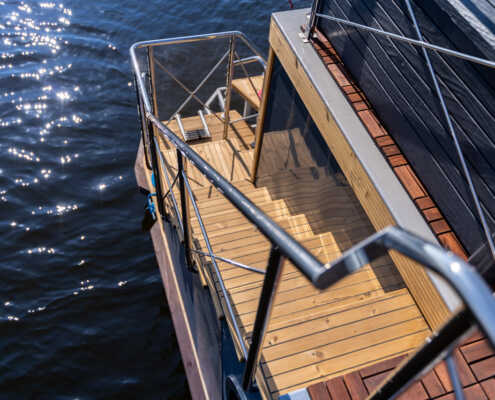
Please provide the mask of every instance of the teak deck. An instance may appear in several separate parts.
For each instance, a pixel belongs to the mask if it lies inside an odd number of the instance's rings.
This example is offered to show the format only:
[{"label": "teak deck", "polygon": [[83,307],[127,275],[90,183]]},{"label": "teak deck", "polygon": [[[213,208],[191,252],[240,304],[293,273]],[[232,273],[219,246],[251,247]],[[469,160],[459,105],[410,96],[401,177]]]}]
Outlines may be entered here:
[{"label": "teak deck", "polygon": [[[285,264],[262,354],[262,368],[256,379],[265,397],[270,398],[338,376],[412,351],[430,334],[430,330],[391,259],[384,257],[341,281],[326,291],[318,291],[289,261]],[[289,143],[284,131],[272,133],[265,137],[262,156],[274,160],[283,157],[286,168],[258,178],[256,187],[248,180],[253,156],[251,145],[255,135],[244,121],[234,122],[229,130],[227,139],[223,139],[223,127],[216,115],[207,115],[207,122],[213,138],[191,143],[193,149],[275,221],[301,242],[323,262],[330,262],[351,246],[375,231],[349,185],[315,165],[303,142],[296,144],[298,164],[294,163],[288,151]],[[187,165],[187,171],[203,221],[215,254],[261,269],[266,267],[270,243],[191,165]],[[263,280],[262,275],[220,262],[219,267],[247,347],[252,330]],[[220,316],[223,299],[209,260],[202,260],[201,275],[211,291]],[[161,146],[171,179],[176,174],[176,151],[170,149],[162,141]],[[195,215],[191,219],[194,248],[207,252]],[[184,129],[194,129],[200,122],[198,117],[183,118]],[[168,127],[180,136],[176,125],[172,122]],[[241,116],[233,111],[229,117],[234,121]]]}]

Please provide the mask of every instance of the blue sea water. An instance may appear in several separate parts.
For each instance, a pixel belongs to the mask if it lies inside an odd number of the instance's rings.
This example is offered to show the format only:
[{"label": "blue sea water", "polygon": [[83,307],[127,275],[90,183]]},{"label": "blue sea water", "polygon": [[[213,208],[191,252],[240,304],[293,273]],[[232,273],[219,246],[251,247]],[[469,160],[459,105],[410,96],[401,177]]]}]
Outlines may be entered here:
[{"label": "blue sea water", "polygon": [[[135,41],[181,35],[236,29],[243,31],[266,53],[269,16],[273,11],[290,9],[287,0],[193,0],[189,1],[151,0],[146,2],[135,0],[46,0],[36,1],[2,0],[0,4],[0,247],[0,399],[185,399],[190,396],[149,235],[141,233],[144,199],[137,189],[133,172],[133,165],[139,140],[134,91],[128,53],[129,46]],[[293,1],[296,8],[308,6],[311,1]]]}]

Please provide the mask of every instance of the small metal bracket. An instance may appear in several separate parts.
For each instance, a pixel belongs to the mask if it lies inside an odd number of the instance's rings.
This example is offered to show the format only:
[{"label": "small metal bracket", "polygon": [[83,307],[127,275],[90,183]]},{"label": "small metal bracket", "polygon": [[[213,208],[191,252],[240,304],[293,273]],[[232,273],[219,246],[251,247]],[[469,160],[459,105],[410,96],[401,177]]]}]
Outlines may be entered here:
[{"label": "small metal bracket", "polygon": [[309,41],[306,34],[303,32],[301,32],[298,34],[300,38],[301,38],[304,43],[308,43]]}]

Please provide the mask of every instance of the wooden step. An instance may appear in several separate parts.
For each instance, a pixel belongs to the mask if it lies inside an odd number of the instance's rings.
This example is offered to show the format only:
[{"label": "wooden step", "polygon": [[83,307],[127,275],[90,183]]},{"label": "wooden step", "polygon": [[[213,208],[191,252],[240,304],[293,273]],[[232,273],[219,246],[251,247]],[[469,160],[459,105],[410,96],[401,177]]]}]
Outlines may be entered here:
[{"label": "wooden step", "polygon": [[251,106],[258,112],[260,105],[261,93],[263,85],[263,75],[258,75],[249,77],[234,79],[232,81],[232,89],[233,89],[246,100],[248,101]]}]

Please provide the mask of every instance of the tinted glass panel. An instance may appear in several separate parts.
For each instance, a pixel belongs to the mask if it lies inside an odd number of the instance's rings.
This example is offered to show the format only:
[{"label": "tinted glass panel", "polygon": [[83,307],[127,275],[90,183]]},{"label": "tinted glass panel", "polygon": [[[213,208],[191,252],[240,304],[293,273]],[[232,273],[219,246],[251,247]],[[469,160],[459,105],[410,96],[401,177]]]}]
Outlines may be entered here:
[{"label": "tinted glass panel", "polygon": [[313,174],[341,175],[339,167],[302,101],[293,86],[288,76],[276,58],[274,65],[271,83],[269,99],[265,118],[263,143],[258,171],[258,176],[270,175],[279,170],[294,170],[311,168]]}]

